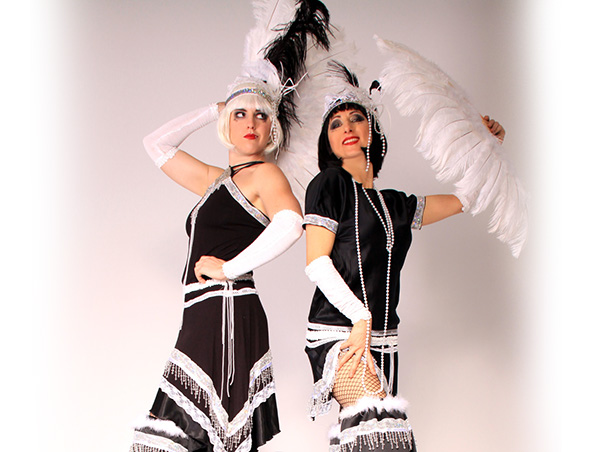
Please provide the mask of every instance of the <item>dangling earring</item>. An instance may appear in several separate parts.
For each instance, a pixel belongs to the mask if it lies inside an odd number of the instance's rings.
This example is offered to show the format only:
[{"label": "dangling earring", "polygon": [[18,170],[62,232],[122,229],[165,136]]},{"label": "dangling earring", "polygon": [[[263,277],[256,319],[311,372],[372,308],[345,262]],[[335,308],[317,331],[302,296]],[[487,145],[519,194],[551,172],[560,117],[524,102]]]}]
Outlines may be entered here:
[{"label": "dangling earring", "polygon": [[279,143],[278,142],[278,137],[277,122],[275,118],[274,117],[272,124],[272,131],[271,129],[272,135],[272,141],[274,145],[274,147],[278,147]]},{"label": "dangling earring", "polygon": [[379,124],[378,120],[376,120],[375,123],[375,130],[379,135],[380,133],[382,147],[381,156],[382,157],[384,157],[386,153],[386,139],[384,133],[383,133]]},{"label": "dangling earring", "polygon": [[279,145],[278,141],[279,141],[278,137],[277,124],[276,118],[272,118],[272,124],[270,132],[270,135],[271,141],[273,145],[273,149],[275,149],[275,159],[277,160],[279,156]]},{"label": "dangling earring", "polygon": [[366,149],[366,170],[364,171],[368,172],[369,171],[370,161],[370,150],[372,139],[372,123],[370,115],[368,115],[368,119],[369,131],[368,141]]}]

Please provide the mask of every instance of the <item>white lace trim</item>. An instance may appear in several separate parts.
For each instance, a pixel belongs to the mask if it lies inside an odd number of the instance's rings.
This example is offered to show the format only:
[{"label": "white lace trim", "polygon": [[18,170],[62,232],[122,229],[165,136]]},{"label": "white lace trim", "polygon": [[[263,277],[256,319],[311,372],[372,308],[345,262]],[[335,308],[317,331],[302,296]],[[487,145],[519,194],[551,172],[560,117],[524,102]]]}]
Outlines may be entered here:
[{"label": "white lace trim", "polygon": [[[342,341],[346,340],[351,332],[352,327],[348,326],[337,326],[308,323],[308,327],[306,335],[307,347],[311,348],[315,348],[333,341]],[[387,330],[385,338],[384,331],[373,330],[371,333],[371,350],[379,352],[392,353],[396,352],[398,348],[398,333],[397,329]]]},{"label": "white lace trim", "polygon": [[326,357],[325,363],[323,367],[323,374],[321,379],[314,384],[309,406],[309,416],[313,419],[320,415],[323,415],[328,413],[331,407],[332,396],[331,395],[334,383],[340,347],[342,342],[338,342],[331,348]]},{"label": "white lace trim", "polygon": [[268,226],[270,222],[269,218],[258,209],[250,203],[233,181],[229,173],[229,176],[223,183],[236,201],[250,214],[264,226]]},{"label": "white lace trim", "polygon": [[[250,372],[249,390],[248,399],[240,412],[230,422],[228,416],[215,389],[211,378],[183,353],[176,349],[172,352],[159,388],[173,400],[207,431],[215,450],[239,450],[244,447],[246,451],[250,450],[250,432],[252,428],[252,417],[255,409],[275,393],[271,356],[269,351],[253,366]],[[194,396],[194,401],[189,399],[167,380],[171,374]],[[195,404],[196,399],[198,403],[203,399],[208,411],[207,415],[200,410]],[[245,440],[249,440],[249,445],[244,444]]]},{"label": "white lace trim", "polygon": [[[184,302],[184,308],[188,308],[198,303],[210,298],[215,297],[222,297],[228,294],[228,289],[221,289],[219,290],[211,291],[199,296]],[[247,295],[255,295],[259,292],[254,288],[244,288],[236,290],[232,290],[232,296],[237,297]]]},{"label": "white lace trim", "polygon": [[[188,284],[184,287],[184,294],[186,295],[190,293],[209,288],[218,285],[223,286],[226,284],[226,280],[209,279],[205,283],[201,283],[197,282]],[[253,281],[253,278],[251,274],[246,274],[232,280],[236,282],[239,281]]]},{"label": "white lace trim", "polygon": [[137,431],[135,431],[134,434],[133,443],[130,449],[130,452],[187,452],[187,449],[179,444],[163,436],[153,435]]},{"label": "white lace trim", "polygon": [[228,430],[224,430],[215,417],[209,417],[194,405],[195,404],[165,379],[162,380],[160,388],[182,409],[197,423],[207,432],[209,439],[213,446],[215,452],[222,452],[233,451],[237,452],[250,451],[252,446],[252,439],[250,433],[252,429],[252,415],[255,409],[267,400],[271,396],[275,393],[275,385],[272,381],[254,395],[251,401],[252,409],[244,425],[240,426],[233,434],[228,434]]}]

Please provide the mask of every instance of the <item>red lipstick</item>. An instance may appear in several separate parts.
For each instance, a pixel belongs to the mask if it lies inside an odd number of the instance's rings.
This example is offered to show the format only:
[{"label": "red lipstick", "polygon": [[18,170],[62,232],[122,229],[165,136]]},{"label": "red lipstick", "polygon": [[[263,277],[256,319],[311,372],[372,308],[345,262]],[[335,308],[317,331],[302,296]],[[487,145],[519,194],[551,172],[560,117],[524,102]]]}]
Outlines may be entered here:
[{"label": "red lipstick", "polygon": [[247,134],[243,137],[246,139],[253,140],[257,138],[258,137],[254,134],[250,133],[251,134]]},{"label": "red lipstick", "polygon": [[358,143],[359,139],[360,138],[355,136],[351,136],[346,138],[342,141],[343,146],[344,145],[352,145]]}]

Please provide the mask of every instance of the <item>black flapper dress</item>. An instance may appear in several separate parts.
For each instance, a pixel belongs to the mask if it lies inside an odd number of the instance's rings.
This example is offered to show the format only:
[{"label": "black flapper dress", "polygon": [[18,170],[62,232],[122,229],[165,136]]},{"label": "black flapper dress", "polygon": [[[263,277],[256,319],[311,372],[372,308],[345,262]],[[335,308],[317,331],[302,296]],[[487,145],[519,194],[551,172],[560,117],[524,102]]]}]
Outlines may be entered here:
[{"label": "black flapper dress", "polygon": [[[344,421],[343,411],[341,418],[340,441],[331,441],[336,450],[354,450],[364,441],[380,445],[390,435],[393,444],[399,444],[408,450],[413,448],[411,429],[404,413],[402,400],[397,399],[397,328],[399,321],[396,311],[399,299],[400,272],[412,240],[412,229],[421,227],[425,198],[407,194],[394,190],[380,190],[391,219],[395,237],[390,267],[388,312],[386,299],[388,264],[388,253],[386,249],[386,233],[374,208],[384,217],[384,212],[376,189],[364,190],[343,168],[328,168],[317,175],[307,187],[304,223],[323,227],[335,233],[335,242],[330,257],[336,270],[359,300],[364,300],[359,269],[356,236],[355,211],[357,197],[360,251],[368,305],[372,315],[371,350],[376,361],[380,363],[380,352],[384,352],[384,381],[388,399],[385,403],[394,408],[395,416],[388,416],[386,408],[378,406],[369,410],[367,406],[354,415],[369,417]],[[348,338],[352,327],[351,321],[329,302],[319,287],[314,293],[308,320],[306,352],[311,363],[314,381],[310,412],[312,418],[329,411],[340,343]],[[387,322],[385,335],[385,317],[388,313]],[[365,424],[365,430],[358,427]]]},{"label": "black flapper dress", "polygon": [[250,273],[233,280],[224,281],[210,280],[203,284],[198,282],[193,271],[194,266],[201,256],[210,255],[225,260],[231,260],[254,241],[269,223],[269,219],[244,197],[231,178],[231,172],[228,168],[210,187],[189,216],[187,225],[190,242],[184,278],[184,310],[182,324],[175,347],[167,363],[150,415],[136,426],[132,452],[189,452],[202,451],[225,452],[250,452],[271,439],[279,430],[267,320]]}]

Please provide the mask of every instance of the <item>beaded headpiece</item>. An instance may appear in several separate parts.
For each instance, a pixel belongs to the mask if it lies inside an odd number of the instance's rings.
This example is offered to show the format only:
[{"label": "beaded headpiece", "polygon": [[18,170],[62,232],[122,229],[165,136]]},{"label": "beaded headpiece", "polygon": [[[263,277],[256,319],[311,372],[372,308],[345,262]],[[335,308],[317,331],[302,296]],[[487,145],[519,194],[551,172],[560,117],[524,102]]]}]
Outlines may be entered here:
[{"label": "beaded headpiece", "polygon": [[328,65],[328,75],[333,92],[325,96],[325,109],[323,115],[323,124],[332,112],[341,105],[349,103],[360,105],[366,111],[369,125],[369,134],[368,145],[366,149],[366,171],[368,171],[370,162],[370,148],[373,128],[381,136],[382,148],[381,156],[384,157],[386,150],[386,140],[380,124],[377,103],[372,97],[372,93],[375,89],[380,91],[380,84],[376,81],[373,82],[368,92],[360,87],[356,74],[351,71],[343,64],[336,61],[331,61]]},{"label": "beaded headpiece", "polygon": [[276,145],[277,127],[282,127],[284,139],[283,147],[288,144],[290,127],[293,122],[298,122],[294,100],[294,92],[299,81],[305,75],[305,60],[310,44],[308,36],[313,39],[313,46],[329,49],[329,12],[323,3],[317,0],[268,0],[253,2],[257,25],[247,34],[241,75],[229,86],[226,103],[243,94],[256,94],[268,101],[271,105],[275,116],[272,120],[272,137]]},{"label": "beaded headpiece", "polygon": [[255,87],[247,87],[238,89],[229,95],[227,99],[226,98],[226,103],[230,102],[233,99],[237,97],[242,94],[255,94],[260,96],[269,101],[273,105],[277,105],[277,99],[274,99],[268,92],[263,89]]}]

